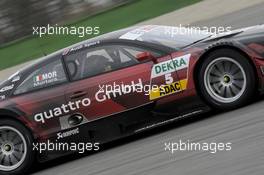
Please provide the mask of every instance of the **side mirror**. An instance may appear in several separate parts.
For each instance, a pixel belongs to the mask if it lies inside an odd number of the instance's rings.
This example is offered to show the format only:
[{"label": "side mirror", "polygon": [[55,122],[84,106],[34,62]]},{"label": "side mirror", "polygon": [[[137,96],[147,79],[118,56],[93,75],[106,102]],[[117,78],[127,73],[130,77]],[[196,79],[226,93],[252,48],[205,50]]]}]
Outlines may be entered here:
[{"label": "side mirror", "polygon": [[150,60],[154,62],[155,63],[157,63],[157,59],[149,52],[142,52],[144,53],[137,54],[137,57],[136,55],[137,60],[141,62],[144,61],[150,61]]}]

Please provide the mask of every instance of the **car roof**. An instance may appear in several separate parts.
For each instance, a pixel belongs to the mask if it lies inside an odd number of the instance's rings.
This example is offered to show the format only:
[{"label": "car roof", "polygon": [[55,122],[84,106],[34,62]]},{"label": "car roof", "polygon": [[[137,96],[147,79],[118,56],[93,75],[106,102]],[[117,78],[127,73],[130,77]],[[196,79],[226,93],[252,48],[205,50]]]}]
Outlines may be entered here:
[{"label": "car roof", "polygon": [[22,72],[26,71],[31,68],[35,66],[43,63],[49,61],[53,58],[58,56],[58,57],[62,55],[65,50],[77,47],[84,44],[88,43],[92,43],[97,41],[114,40],[121,38],[119,37],[130,31],[138,27],[136,26],[132,26],[134,27],[130,27],[123,29],[122,29],[112,32],[108,33],[92,38],[79,42],[61,49],[52,53],[48,55],[46,55],[37,59],[27,66],[20,70],[20,72]]},{"label": "car roof", "polygon": [[[130,31],[132,31],[139,28],[146,28],[146,29],[155,27],[156,26],[161,26],[159,25],[144,25],[140,26],[134,26],[118,30],[108,33],[92,38],[85,40],[75,44],[69,46],[61,49],[57,51],[46,56],[40,58],[34,61],[33,64],[31,64],[23,69],[19,72],[23,72],[36,65],[38,65],[44,62],[49,61],[53,58],[57,56],[59,57],[59,56],[63,55],[65,51],[76,48],[78,48],[78,46],[81,46],[85,44],[94,43],[99,41],[101,42],[108,41],[106,40],[111,41],[115,40],[116,41],[121,40],[119,41],[129,40],[133,42],[135,42],[135,40],[131,40],[127,35],[130,35]],[[149,43],[147,44],[152,44],[150,43]],[[122,36],[127,36],[125,37]]]}]

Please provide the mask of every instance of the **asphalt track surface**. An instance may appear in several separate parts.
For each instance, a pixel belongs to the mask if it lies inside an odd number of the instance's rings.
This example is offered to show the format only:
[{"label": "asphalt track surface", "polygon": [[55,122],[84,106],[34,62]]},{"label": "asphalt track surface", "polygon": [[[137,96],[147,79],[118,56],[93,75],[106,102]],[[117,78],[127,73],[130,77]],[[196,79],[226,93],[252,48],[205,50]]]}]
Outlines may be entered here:
[{"label": "asphalt track surface", "polygon": [[[233,111],[222,113],[213,113],[197,116],[191,119],[176,123],[142,134],[128,138],[106,145],[104,149],[100,152],[81,156],[72,155],[43,164],[36,166],[33,172],[36,175],[49,175],[53,174],[62,175],[140,175],[235,175],[264,175],[264,98],[260,97],[257,101],[250,105]],[[245,9],[209,20],[205,21],[200,21],[194,24],[196,26],[227,26],[231,25],[235,28],[264,23],[264,4]],[[172,154],[164,150],[164,142],[179,142],[179,140],[185,141],[189,140],[193,142],[232,142],[232,151],[222,151],[214,154],[204,151],[177,151]]]}]

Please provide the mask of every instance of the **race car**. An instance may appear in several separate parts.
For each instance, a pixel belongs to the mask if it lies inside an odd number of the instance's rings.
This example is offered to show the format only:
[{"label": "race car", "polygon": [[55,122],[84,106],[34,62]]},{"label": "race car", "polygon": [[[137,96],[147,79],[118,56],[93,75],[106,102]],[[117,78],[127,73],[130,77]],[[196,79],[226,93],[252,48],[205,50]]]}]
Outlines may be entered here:
[{"label": "race car", "polygon": [[[231,110],[245,105],[251,101],[255,95],[263,93],[264,87],[264,25],[245,28],[215,35],[210,33],[198,30],[186,33],[178,32],[178,27],[151,25],[145,26],[135,26],[99,36],[60,50],[39,60],[14,74],[0,85],[0,174],[21,174],[27,171],[35,160],[42,162],[78,151],[80,143],[89,143],[87,151],[91,150],[96,151],[100,150],[100,145],[111,141],[176,121],[180,118],[201,114],[210,110]],[[59,149],[61,145],[64,145],[63,149]]]}]

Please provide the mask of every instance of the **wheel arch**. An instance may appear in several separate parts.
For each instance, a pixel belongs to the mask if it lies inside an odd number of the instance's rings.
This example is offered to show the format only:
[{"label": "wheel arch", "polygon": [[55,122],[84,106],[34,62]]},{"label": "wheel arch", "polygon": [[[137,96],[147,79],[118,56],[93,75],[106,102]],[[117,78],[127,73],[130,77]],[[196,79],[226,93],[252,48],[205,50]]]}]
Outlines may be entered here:
[{"label": "wheel arch", "polygon": [[224,44],[220,43],[212,45],[206,48],[204,53],[200,56],[198,61],[196,62],[193,73],[194,83],[196,89],[198,93],[199,96],[200,92],[199,94],[200,89],[198,83],[198,73],[200,65],[203,64],[204,60],[208,57],[208,55],[218,50],[223,49],[231,49],[236,51],[246,57],[252,67],[253,68],[256,79],[256,87],[258,87],[259,79],[258,75],[257,70],[253,61],[250,57],[250,55],[248,54],[238,46],[236,46],[232,43],[227,43],[225,42]]},{"label": "wheel arch", "polygon": [[0,120],[5,119],[10,119],[18,122],[24,126],[25,126],[26,130],[27,128],[29,132],[34,136],[33,129],[29,122],[25,120],[23,120],[20,116],[20,115],[13,111],[6,109],[0,109]]}]

